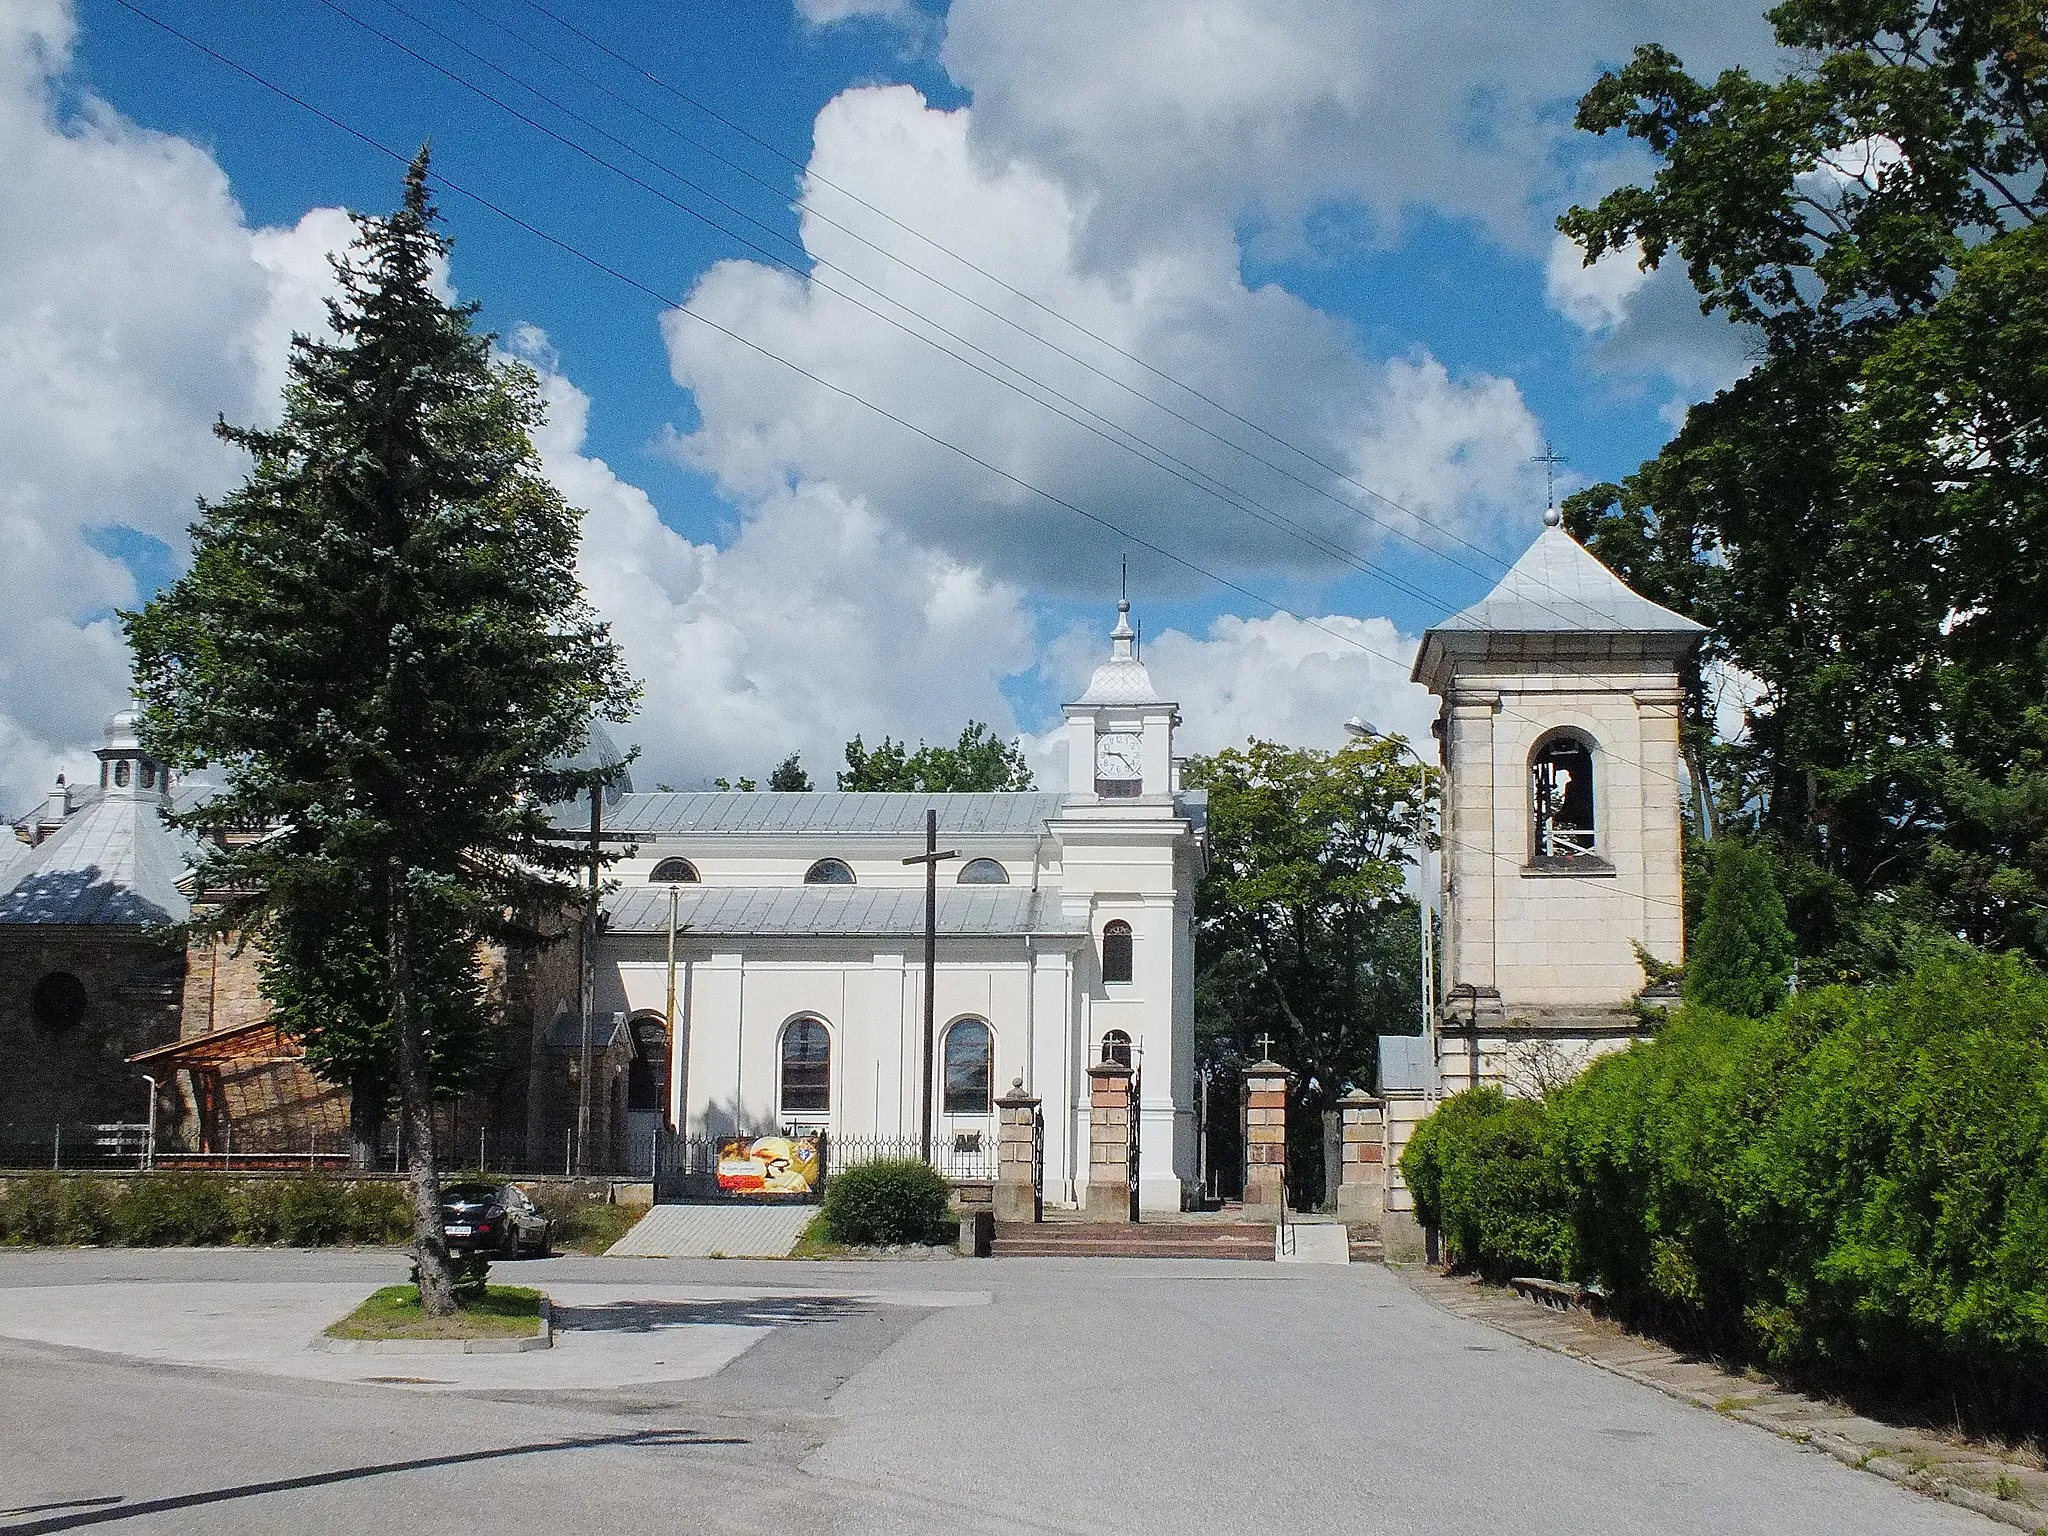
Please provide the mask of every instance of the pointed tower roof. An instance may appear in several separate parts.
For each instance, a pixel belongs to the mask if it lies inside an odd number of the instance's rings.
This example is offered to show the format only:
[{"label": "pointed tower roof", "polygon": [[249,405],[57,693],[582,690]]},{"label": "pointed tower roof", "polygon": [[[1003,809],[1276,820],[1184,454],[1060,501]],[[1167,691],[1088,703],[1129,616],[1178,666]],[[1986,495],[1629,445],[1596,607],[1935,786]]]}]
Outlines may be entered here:
[{"label": "pointed tower roof", "polygon": [[1488,595],[1425,632],[1412,676],[1439,693],[1444,668],[1452,658],[1497,655],[1567,654],[1590,651],[1606,656],[1625,644],[1655,652],[1684,654],[1706,633],[1705,627],[1634,592],[1562,527],[1555,511],[1551,509],[1536,540]]},{"label": "pointed tower roof", "polygon": [[1145,667],[1135,654],[1134,643],[1136,635],[1129,618],[1130,604],[1126,598],[1118,601],[1118,621],[1111,633],[1111,657],[1094,670],[1087,688],[1075,704],[1081,706],[1164,704]]},{"label": "pointed tower roof", "polygon": [[[168,775],[143,750],[135,733],[136,715],[132,708],[115,713],[107,723],[100,759],[122,769],[95,798],[0,873],[0,924],[137,925],[185,921],[191,914],[190,900],[178,884],[204,854],[197,839],[164,823],[161,812],[169,803]],[[141,766],[150,765],[150,784],[144,785]]]}]

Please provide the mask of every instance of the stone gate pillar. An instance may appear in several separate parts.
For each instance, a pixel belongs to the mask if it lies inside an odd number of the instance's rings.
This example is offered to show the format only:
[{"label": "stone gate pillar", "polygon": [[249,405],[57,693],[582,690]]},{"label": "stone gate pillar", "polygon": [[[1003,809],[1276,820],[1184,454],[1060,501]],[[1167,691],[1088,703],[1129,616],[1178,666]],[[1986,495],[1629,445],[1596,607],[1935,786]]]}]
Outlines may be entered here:
[{"label": "stone gate pillar", "polygon": [[1043,1219],[1039,1201],[1036,1156],[1036,1122],[1041,1100],[1024,1092],[1022,1077],[1014,1079],[1009,1093],[995,1100],[998,1117],[996,1181],[994,1191],[994,1220],[1003,1223],[1029,1223]]},{"label": "stone gate pillar", "polygon": [[1131,1082],[1132,1068],[1106,1060],[1090,1067],[1089,1166],[1083,1215],[1091,1221],[1128,1221],[1133,1219],[1130,1185]]},{"label": "stone gate pillar", "polygon": [[1245,1139],[1245,1185],[1243,1201],[1245,1218],[1252,1221],[1280,1222],[1286,1207],[1287,1098],[1291,1075],[1287,1068],[1268,1059],[1244,1068],[1243,1078],[1247,1092]]},{"label": "stone gate pillar", "polygon": [[1356,1087],[1339,1102],[1343,1136],[1341,1182],[1336,1192],[1336,1212],[1346,1224],[1380,1226],[1386,1210],[1386,1131],[1384,1107],[1378,1098]]}]

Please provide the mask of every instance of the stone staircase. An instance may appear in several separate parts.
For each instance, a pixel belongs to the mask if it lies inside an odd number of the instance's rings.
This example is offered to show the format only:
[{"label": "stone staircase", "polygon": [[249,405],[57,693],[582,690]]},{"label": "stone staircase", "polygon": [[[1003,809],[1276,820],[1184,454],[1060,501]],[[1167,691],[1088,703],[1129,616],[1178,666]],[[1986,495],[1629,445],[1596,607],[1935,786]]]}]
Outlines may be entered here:
[{"label": "stone staircase", "polygon": [[1133,1223],[1094,1223],[1054,1219],[1038,1224],[997,1224],[991,1257],[1187,1258],[1274,1261],[1274,1229],[1270,1224],[1159,1219]]}]

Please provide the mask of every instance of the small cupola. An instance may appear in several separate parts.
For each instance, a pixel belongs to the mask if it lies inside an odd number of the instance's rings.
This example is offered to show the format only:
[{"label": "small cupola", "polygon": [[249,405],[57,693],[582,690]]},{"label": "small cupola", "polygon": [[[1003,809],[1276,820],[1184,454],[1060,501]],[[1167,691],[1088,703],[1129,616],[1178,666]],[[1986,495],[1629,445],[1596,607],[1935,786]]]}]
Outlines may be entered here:
[{"label": "small cupola", "polygon": [[139,709],[132,704],[110,716],[103,731],[103,746],[95,752],[101,763],[100,786],[111,797],[143,798],[162,798],[168,795],[171,774],[164,765],[144,751],[138,733]]},{"label": "small cupola", "polygon": [[1098,799],[1130,799],[1168,794],[1172,787],[1172,732],[1179,719],[1175,705],[1161,697],[1139,655],[1127,597],[1118,601],[1116,623],[1110,634],[1110,656],[1094,669],[1087,687],[1078,699],[1065,706],[1070,749],[1069,792],[1077,794],[1092,792]]}]

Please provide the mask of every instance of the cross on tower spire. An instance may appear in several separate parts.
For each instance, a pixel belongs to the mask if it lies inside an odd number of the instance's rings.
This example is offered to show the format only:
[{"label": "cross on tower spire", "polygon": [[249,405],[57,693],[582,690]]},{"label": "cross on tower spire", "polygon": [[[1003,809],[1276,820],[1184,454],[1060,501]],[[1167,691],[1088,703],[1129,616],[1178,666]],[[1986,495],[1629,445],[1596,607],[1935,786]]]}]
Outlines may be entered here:
[{"label": "cross on tower spire", "polygon": [[1557,467],[1567,462],[1566,457],[1560,453],[1546,440],[1544,453],[1533,457],[1531,462],[1543,464],[1546,470],[1546,505],[1544,520],[1545,526],[1556,527],[1562,522],[1556,505],[1555,492],[1555,472]]}]

